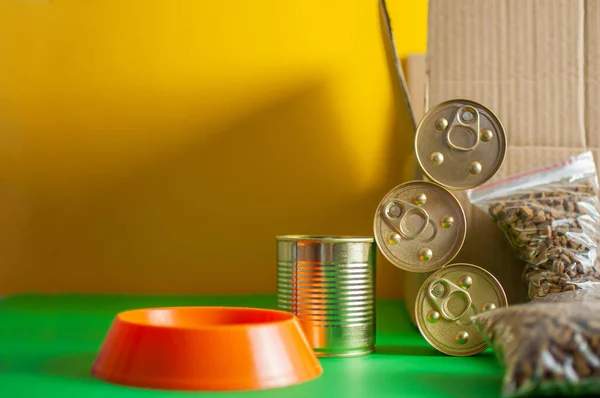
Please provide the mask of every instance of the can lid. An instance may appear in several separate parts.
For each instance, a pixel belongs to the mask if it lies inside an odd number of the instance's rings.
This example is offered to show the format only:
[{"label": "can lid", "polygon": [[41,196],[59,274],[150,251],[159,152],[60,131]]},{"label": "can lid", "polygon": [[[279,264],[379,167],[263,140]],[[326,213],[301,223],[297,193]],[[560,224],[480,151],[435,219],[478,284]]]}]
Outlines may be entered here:
[{"label": "can lid", "polygon": [[377,245],[383,254],[392,264],[404,270],[414,272],[430,272],[439,268],[450,262],[457,255],[463,244],[466,234],[466,223],[464,211],[460,203],[453,194],[443,187],[434,183],[423,181],[413,181],[399,185],[386,194],[378,206],[374,221],[374,234]]},{"label": "can lid", "polygon": [[457,190],[463,190],[473,188],[481,185],[493,177],[502,165],[506,155],[507,143],[505,131],[500,121],[494,113],[485,106],[474,101],[463,99],[453,99],[439,104],[428,111],[419,124],[415,138],[415,148],[417,160],[422,170],[428,178],[450,189]]},{"label": "can lid", "polygon": [[469,264],[458,263],[446,266],[432,274],[424,283],[420,289],[416,299],[415,314],[418,328],[425,339],[437,350],[449,355],[458,356],[467,356],[476,354],[486,349],[488,345],[470,321],[470,317],[479,313],[507,306],[507,298],[501,285],[495,277],[481,267]]}]

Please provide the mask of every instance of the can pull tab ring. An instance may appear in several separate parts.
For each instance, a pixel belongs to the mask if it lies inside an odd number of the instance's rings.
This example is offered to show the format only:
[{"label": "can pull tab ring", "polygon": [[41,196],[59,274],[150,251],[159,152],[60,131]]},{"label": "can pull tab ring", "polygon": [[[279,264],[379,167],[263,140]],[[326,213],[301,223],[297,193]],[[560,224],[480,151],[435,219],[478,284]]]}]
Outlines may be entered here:
[{"label": "can pull tab ring", "polygon": [[[458,110],[454,119],[446,135],[446,140],[449,147],[458,151],[465,152],[474,150],[478,145],[480,141],[479,133],[480,121],[479,112],[474,108],[470,106],[463,106]],[[459,135],[465,136],[473,142],[471,146],[462,146],[454,141]]]},{"label": "can pull tab ring", "polygon": [[[383,218],[387,224],[404,238],[410,240],[417,238],[423,234],[429,223],[429,214],[421,207],[413,205],[410,203],[398,200],[392,200],[387,204],[383,210]],[[412,215],[416,215],[422,219],[422,225],[415,231],[410,231],[409,224],[409,217]]]},{"label": "can pull tab ring", "polygon": [[[470,296],[467,292],[446,279],[438,279],[429,284],[428,290],[428,294],[433,306],[439,311],[444,318],[450,321],[457,321],[466,315],[472,305],[472,300]],[[449,302],[452,297],[458,298],[463,297],[465,306],[463,310],[458,314],[452,314],[448,307]]]}]

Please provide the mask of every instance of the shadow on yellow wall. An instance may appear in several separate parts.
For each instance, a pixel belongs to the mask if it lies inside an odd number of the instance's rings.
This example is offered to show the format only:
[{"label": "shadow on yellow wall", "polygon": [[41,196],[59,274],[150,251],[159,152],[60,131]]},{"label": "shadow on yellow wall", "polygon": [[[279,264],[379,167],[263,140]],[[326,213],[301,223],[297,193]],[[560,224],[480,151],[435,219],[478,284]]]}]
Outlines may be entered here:
[{"label": "shadow on yellow wall", "polygon": [[[406,121],[397,118],[393,73],[385,55],[377,1],[284,2],[269,0],[231,2],[76,0],[32,1],[0,0],[0,130],[0,253],[0,294],[29,292],[218,293],[273,292],[275,285],[275,234],[372,234],[372,218],[379,200],[390,188],[412,176],[412,132],[398,130]],[[425,50],[426,1],[389,1],[400,53]],[[383,297],[398,295],[400,273],[379,256],[378,293]]]}]

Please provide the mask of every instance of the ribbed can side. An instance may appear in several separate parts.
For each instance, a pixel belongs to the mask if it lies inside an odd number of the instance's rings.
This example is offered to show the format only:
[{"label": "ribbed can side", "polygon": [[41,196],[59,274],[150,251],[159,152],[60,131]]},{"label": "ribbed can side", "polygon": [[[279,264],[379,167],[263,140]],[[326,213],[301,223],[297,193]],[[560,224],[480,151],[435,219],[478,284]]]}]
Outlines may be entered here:
[{"label": "ribbed can side", "polygon": [[277,298],[277,304],[279,309],[293,313],[298,317],[311,344],[318,356],[351,356],[362,355],[373,351],[375,342],[375,268],[376,248],[372,239],[356,241],[350,238],[346,241],[338,238],[331,240],[324,238],[316,239],[308,237],[295,239],[278,239]]}]

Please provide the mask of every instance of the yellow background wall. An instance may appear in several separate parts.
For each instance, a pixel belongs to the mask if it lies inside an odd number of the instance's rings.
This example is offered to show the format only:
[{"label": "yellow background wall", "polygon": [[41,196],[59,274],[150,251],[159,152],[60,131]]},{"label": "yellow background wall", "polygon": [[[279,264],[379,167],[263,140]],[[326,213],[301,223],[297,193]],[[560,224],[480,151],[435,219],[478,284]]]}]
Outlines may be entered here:
[{"label": "yellow background wall", "polygon": [[[168,0],[0,0],[0,294],[31,292],[212,293],[272,292],[275,288],[275,234],[372,234],[372,218],[379,200],[392,187],[410,177],[412,170],[410,131],[397,131],[407,121],[396,118],[394,83],[384,48],[377,0],[230,1]],[[400,55],[426,50],[426,0],[389,0]],[[401,273],[378,257],[378,295],[399,295]]]}]

